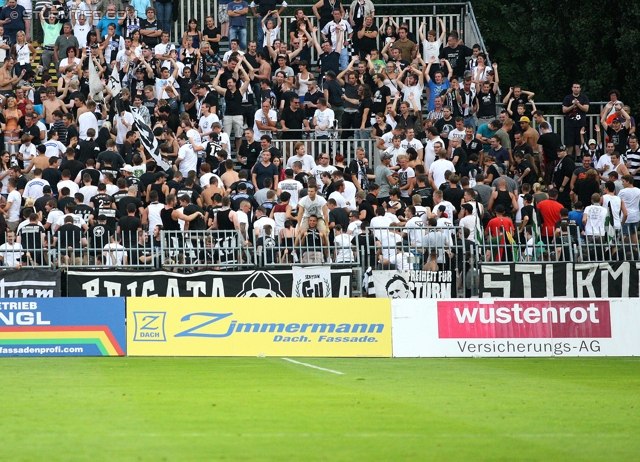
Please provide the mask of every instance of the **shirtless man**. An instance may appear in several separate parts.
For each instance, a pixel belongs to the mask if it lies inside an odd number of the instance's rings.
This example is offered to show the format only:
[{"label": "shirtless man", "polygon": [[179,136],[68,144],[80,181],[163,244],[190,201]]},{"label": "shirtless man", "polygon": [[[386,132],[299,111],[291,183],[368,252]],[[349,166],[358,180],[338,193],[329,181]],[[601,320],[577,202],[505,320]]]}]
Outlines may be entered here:
[{"label": "shirtless man", "polygon": [[209,185],[205,188],[200,196],[203,202],[204,207],[211,206],[213,205],[212,197],[216,194],[220,194],[221,196],[225,196],[226,194],[225,190],[218,187],[218,181],[216,176],[212,176],[210,179]]},{"label": "shirtless man", "polygon": [[230,186],[236,182],[239,181],[239,177],[238,173],[234,170],[233,166],[233,162],[230,158],[225,161],[225,165],[226,171],[221,176],[221,180],[223,181],[224,185],[227,189],[229,191]]},{"label": "shirtless man", "polygon": [[[53,111],[60,110],[66,114],[68,111],[65,104],[61,99],[57,99],[57,92],[55,88],[48,88],[47,93],[47,99],[43,101],[43,116],[47,124],[51,124],[55,122],[53,115]],[[1,84],[1,77],[0,82]]]},{"label": "shirtless man", "polygon": [[0,92],[5,98],[7,97],[14,96],[14,86],[19,82],[26,72],[24,69],[19,76],[11,77],[11,71],[15,63],[15,59],[12,57],[8,57],[5,61],[3,66],[0,69]]},{"label": "shirtless man", "polygon": [[32,163],[33,169],[39,168],[43,170],[49,167],[49,157],[46,156],[46,146],[43,144],[41,144],[36,147],[38,155],[32,159]]}]

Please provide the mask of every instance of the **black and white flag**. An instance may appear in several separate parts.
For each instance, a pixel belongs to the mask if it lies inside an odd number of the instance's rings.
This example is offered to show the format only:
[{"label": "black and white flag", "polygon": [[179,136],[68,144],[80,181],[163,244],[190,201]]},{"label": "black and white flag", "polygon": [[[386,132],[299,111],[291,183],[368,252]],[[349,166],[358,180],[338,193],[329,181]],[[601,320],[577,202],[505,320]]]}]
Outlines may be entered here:
[{"label": "black and white flag", "polygon": [[158,141],[155,137],[150,127],[145,123],[143,119],[138,113],[134,113],[134,123],[135,127],[139,133],[141,142],[145,150],[157,163],[165,171],[172,167],[170,164],[162,159],[159,149]]}]

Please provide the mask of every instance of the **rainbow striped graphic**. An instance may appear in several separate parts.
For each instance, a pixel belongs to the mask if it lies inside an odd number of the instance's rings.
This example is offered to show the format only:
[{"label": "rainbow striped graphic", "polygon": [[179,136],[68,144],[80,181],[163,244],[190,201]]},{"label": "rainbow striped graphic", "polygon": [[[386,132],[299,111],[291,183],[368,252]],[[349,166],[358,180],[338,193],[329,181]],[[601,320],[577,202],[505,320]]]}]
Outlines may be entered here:
[{"label": "rainbow striped graphic", "polygon": [[78,345],[95,345],[103,356],[124,356],[124,352],[108,326],[53,326],[49,327],[39,326],[21,326],[19,327],[0,327],[0,345],[4,346],[13,345],[49,345],[56,344],[63,345],[67,344]]}]

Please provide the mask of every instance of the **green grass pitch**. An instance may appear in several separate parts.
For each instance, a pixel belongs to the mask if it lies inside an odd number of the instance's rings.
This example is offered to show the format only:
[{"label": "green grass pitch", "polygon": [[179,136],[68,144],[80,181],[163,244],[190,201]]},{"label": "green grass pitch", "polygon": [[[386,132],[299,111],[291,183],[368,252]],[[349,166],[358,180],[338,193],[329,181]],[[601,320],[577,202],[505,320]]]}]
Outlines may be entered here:
[{"label": "green grass pitch", "polygon": [[2,381],[0,461],[202,461],[217,460],[272,461],[411,460],[458,460],[625,461],[640,460],[640,358],[464,359],[362,359],[294,358],[299,361],[340,372],[341,375],[288,362],[280,358],[3,358],[0,363]]}]

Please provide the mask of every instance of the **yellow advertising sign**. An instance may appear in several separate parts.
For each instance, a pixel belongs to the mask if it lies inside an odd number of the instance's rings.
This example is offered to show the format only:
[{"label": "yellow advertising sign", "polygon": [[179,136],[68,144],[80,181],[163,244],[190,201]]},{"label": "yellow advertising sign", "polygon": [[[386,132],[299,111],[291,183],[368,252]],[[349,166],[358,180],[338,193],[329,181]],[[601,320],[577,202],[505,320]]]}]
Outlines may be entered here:
[{"label": "yellow advertising sign", "polygon": [[127,355],[132,356],[259,356],[391,357],[391,312],[389,299],[331,299],[328,304],[326,299],[239,298],[127,298]]}]

